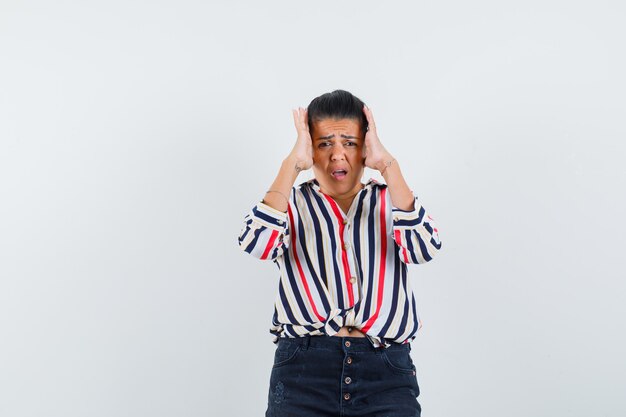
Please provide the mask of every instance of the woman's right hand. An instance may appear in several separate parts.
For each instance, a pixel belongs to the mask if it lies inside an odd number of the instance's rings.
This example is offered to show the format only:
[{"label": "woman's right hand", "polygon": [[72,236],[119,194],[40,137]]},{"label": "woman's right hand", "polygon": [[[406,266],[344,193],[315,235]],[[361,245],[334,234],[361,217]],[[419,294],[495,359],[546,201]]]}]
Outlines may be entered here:
[{"label": "woman's right hand", "polygon": [[297,137],[296,142],[288,158],[296,162],[296,165],[299,170],[305,170],[311,168],[313,164],[313,154],[312,141],[309,130],[307,109],[301,108],[296,109],[292,109],[295,127],[297,131]]}]

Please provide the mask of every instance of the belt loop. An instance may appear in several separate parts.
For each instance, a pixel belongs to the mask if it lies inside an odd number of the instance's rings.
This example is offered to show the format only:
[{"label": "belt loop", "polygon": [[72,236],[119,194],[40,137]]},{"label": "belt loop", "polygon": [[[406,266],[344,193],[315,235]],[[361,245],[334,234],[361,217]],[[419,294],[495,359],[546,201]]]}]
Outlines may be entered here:
[{"label": "belt loop", "polygon": [[305,339],[303,345],[303,350],[307,350],[310,344],[311,335],[309,334],[308,333],[305,337]]}]

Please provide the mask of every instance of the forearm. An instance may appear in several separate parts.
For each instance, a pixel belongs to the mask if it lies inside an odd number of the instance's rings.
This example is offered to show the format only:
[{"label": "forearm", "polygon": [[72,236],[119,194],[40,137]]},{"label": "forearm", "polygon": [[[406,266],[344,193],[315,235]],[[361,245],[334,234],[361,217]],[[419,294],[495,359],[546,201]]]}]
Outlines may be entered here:
[{"label": "forearm", "polygon": [[299,173],[296,169],[296,160],[289,155],[282,163],[279,171],[274,181],[268,190],[277,191],[266,193],[262,202],[273,208],[282,212],[287,212],[289,195]]},{"label": "forearm", "polygon": [[[387,188],[390,194],[393,206],[402,210],[413,210],[415,197],[406,182],[402,174],[398,161],[394,159],[390,154],[388,157],[384,158],[377,168],[381,171],[387,185]],[[393,161],[390,166],[386,166],[385,162],[388,162]]]}]

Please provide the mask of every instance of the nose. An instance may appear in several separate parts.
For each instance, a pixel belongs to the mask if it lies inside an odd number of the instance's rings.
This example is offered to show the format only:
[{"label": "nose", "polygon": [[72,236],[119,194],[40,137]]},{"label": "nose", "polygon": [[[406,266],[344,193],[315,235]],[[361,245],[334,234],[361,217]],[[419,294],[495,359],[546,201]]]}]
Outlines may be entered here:
[{"label": "nose", "polygon": [[345,160],[345,155],[343,147],[340,146],[336,147],[333,147],[331,154],[331,161],[340,160]]}]

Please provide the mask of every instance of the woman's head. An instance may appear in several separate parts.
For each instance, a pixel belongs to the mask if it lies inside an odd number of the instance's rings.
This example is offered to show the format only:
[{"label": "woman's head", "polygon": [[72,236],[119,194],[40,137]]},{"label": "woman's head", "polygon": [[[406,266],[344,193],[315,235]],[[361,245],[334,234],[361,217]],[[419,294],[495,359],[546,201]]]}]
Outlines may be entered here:
[{"label": "woman's head", "polygon": [[364,169],[364,141],[367,125],[367,120],[363,112],[364,103],[347,91],[337,90],[318,97],[313,100],[307,109],[313,150],[313,170],[323,192],[336,198],[341,198],[352,195],[362,188],[361,179]]}]

